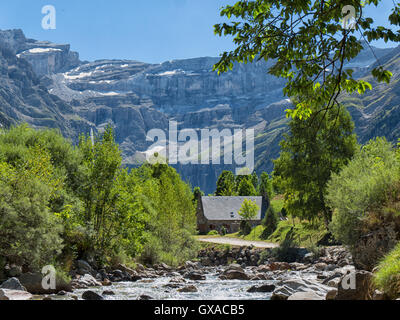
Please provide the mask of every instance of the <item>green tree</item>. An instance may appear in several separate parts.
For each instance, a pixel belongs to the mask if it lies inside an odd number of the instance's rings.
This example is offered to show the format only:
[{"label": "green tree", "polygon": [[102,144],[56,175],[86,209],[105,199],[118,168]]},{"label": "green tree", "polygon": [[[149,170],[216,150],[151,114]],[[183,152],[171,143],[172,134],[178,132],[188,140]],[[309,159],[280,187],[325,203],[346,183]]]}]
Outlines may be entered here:
[{"label": "green tree", "polygon": [[267,196],[270,200],[273,196],[273,192],[272,179],[270,179],[270,177],[268,173],[264,172],[263,171],[260,177],[260,181],[258,189],[259,189],[259,195],[263,196]]},{"label": "green tree", "polygon": [[242,220],[241,226],[241,230],[243,234],[249,234],[251,230],[251,227],[250,222],[256,217],[258,212],[260,209],[256,202],[249,199],[245,199],[243,202],[241,207],[238,213]]},{"label": "green tree", "polygon": [[258,191],[259,181],[258,175],[257,175],[256,171],[252,171],[254,172],[251,175],[251,181],[256,191]]},{"label": "green tree", "polygon": [[115,230],[113,227],[115,216],[119,214],[117,207],[118,198],[119,194],[115,190],[120,172],[122,159],[118,145],[114,142],[113,130],[109,125],[103,134],[92,144],[90,137],[80,136],[79,148],[84,157],[85,172],[86,178],[81,189],[80,195],[84,205],[84,221],[88,229],[88,240],[90,248],[100,254],[104,253]]},{"label": "green tree", "polygon": [[217,186],[215,194],[217,196],[232,196],[236,195],[236,189],[235,178],[234,174],[230,171],[226,170],[222,172],[217,181]]},{"label": "green tree", "polygon": [[[225,6],[220,13],[229,19],[236,17],[236,21],[215,25],[215,33],[220,36],[232,36],[236,47],[233,51],[224,53],[214,68],[218,73],[225,72],[233,68],[234,62],[245,63],[263,59],[271,62],[269,73],[285,80],[284,94],[293,101],[294,108],[287,110],[287,114],[293,118],[306,119],[313,113],[315,117],[339,104],[338,97],[343,92],[352,93],[357,92],[361,94],[373,87],[364,80],[358,80],[354,78],[352,69],[343,67],[346,62],[356,57],[367,44],[361,41],[366,40],[400,41],[400,33],[383,26],[375,26],[373,19],[363,12],[364,5],[382,7],[383,0],[339,0],[335,1],[317,0],[313,1],[295,0],[256,0],[252,1],[242,0],[235,4]],[[349,4],[356,9],[356,23],[353,28],[341,23],[344,17],[343,10]],[[372,75],[379,81],[389,82],[392,74],[379,65],[372,70]],[[396,4],[388,19],[393,28],[400,25],[400,4]]]},{"label": "green tree", "polygon": [[265,217],[262,222],[262,223],[265,228],[262,234],[262,238],[267,240],[269,236],[273,233],[274,233],[278,226],[279,219],[278,216],[272,207],[271,205],[267,210]]},{"label": "green tree", "polygon": [[237,188],[237,192],[239,196],[256,196],[257,194],[257,192],[251,180],[251,176],[248,177],[246,176],[242,178]]},{"label": "green tree", "polygon": [[204,192],[199,188],[201,187],[195,187],[193,191],[193,201],[195,204],[197,200],[202,196],[204,196]]},{"label": "green tree", "polygon": [[156,164],[147,166],[147,175],[137,187],[141,196],[142,202],[149,214],[149,218],[146,228],[146,240],[141,258],[145,263],[154,263],[165,262],[171,265],[178,265],[178,264],[195,257],[197,247],[195,241],[192,236],[196,233],[196,216],[195,203],[193,203],[193,194],[189,185],[182,181],[176,170],[168,166],[161,164]]},{"label": "green tree", "polygon": [[54,191],[53,179],[48,179],[47,170],[52,167],[48,156],[43,152],[42,163],[38,163],[35,159],[31,159],[29,167],[19,166],[15,168],[4,162],[0,162],[0,257],[9,262],[24,266],[33,271],[38,270],[45,265],[55,262],[55,259],[62,249],[62,241],[61,236],[62,224],[55,214],[50,211],[48,205],[51,195]]},{"label": "green tree", "polygon": [[[332,173],[338,173],[343,166],[352,158],[356,149],[356,138],[353,131],[354,126],[347,111],[342,108],[336,108],[329,111],[326,117],[320,114],[317,122],[310,118],[306,120],[294,119],[290,122],[290,132],[281,143],[281,151],[280,158],[275,161],[275,175],[280,175],[281,185],[285,192],[285,207],[291,215],[311,220],[322,214],[327,226],[331,220],[332,213],[325,201],[326,187]],[[313,136],[316,131],[315,126],[319,127],[317,137]]]}]

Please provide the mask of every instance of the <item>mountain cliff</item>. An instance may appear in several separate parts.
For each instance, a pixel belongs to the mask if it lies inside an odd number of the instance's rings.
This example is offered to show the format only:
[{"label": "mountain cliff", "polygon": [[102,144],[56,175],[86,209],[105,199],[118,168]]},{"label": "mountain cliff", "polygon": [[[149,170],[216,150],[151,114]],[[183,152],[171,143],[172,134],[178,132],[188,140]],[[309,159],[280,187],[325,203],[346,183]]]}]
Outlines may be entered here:
[{"label": "mountain cliff", "polygon": [[[219,59],[207,57],[152,64],[127,60],[102,60],[91,62],[81,62],[77,53],[70,51],[70,46],[27,39],[21,30],[0,31],[0,123],[7,125],[24,120],[35,127],[58,127],[65,135],[75,140],[80,133],[88,133],[91,128],[99,132],[108,124],[114,125],[117,141],[122,147],[125,165],[136,166],[143,158],[143,154],[154,142],[146,140],[147,132],[156,128],[168,132],[169,121],[177,121],[179,129],[240,129],[251,128],[255,130],[255,147],[256,169],[270,171],[273,166],[271,160],[279,156],[279,142],[287,128],[284,110],[290,107],[290,102],[282,96],[283,81],[267,74],[269,64],[262,61],[249,64],[235,65],[232,72],[218,76],[211,68]],[[393,142],[399,137],[398,88],[400,49],[374,49],[374,53],[367,49],[348,66],[356,69],[357,77],[367,77],[376,60],[375,54],[381,62],[390,66],[395,79],[390,86],[378,85],[374,91],[361,98],[356,96],[345,97],[344,101],[349,107],[355,121],[360,140],[364,141],[376,135],[385,135]],[[223,169],[235,169],[230,165],[176,165],[182,176],[194,186],[199,186],[207,193],[214,192],[216,179]]]}]

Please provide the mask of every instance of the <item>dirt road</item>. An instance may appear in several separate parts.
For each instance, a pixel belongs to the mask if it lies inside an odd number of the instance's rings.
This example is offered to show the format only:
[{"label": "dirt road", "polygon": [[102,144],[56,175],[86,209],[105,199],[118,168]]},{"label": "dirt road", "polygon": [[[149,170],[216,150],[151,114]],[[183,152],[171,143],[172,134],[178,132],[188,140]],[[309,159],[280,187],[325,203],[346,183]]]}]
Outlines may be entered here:
[{"label": "dirt road", "polygon": [[235,238],[223,237],[209,237],[205,236],[203,237],[198,237],[197,240],[203,242],[213,243],[218,244],[226,244],[234,246],[251,246],[251,245],[257,248],[271,248],[278,247],[279,245],[275,243],[271,243],[262,241],[252,241]]}]

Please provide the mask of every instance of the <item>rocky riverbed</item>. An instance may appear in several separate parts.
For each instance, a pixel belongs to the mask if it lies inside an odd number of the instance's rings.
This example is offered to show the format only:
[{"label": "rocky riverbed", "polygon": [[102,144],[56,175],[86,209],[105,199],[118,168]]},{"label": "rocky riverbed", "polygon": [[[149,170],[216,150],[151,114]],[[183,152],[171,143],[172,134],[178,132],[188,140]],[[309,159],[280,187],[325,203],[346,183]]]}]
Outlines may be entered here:
[{"label": "rocky riverbed", "polygon": [[[198,261],[189,261],[179,268],[172,268],[164,264],[147,267],[138,264],[135,270],[120,264],[117,268],[95,270],[90,264],[82,260],[77,261],[71,284],[50,294],[32,295],[38,292],[32,284],[27,281],[27,276],[14,277],[9,279],[0,286],[0,300],[4,300],[21,298],[25,299],[70,300],[148,300],[152,299],[163,300],[189,299],[194,300],[212,299],[237,300],[320,300],[343,299],[382,299],[384,295],[370,290],[371,274],[364,271],[356,271],[351,264],[351,256],[341,247],[326,248],[320,257],[315,257],[312,253],[299,254],[299,261],[293,262],[263,261],[261,251],[250,247],[227,250],[209,249],[200,252]],[[353,274],[357,289],[353,290],[342,286],[349,274]],[[234,258],[242,264],[228,262]],[[255,262],[257,256],[260,263]]]}]

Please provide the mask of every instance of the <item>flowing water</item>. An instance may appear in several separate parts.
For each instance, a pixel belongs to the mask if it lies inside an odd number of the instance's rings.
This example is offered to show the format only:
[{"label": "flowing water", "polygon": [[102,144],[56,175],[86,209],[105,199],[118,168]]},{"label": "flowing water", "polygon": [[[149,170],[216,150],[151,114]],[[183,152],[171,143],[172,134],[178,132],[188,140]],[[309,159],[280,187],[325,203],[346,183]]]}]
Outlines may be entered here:
[{"label": "flowing water", "polygon": [[[248,293],[247,290],[254,285],[258,285],[269,281],[254,281],[232,280],[221,280],[215,275],[207,275],[206,280],[200,281],[188,281],[180,286],[195,285],[199,292],[189,293],[185,293],[177,292],[178,288],[170,288],[166,287],[171,279],[170,277],[160,277],[156,279],[150,279],[140,280],[136,282],[124,282],[114,283],[112,286],[89,289],[101,295],[106,290],[111,290],[116,294],[104,298],[108,300],[135,300],[142,295],[146,295],[158,300],[247,300],[267,300],[271,298],[271,293]],[[80,289],[73,292],[81,299],[81,295],[88,289]]]}]

